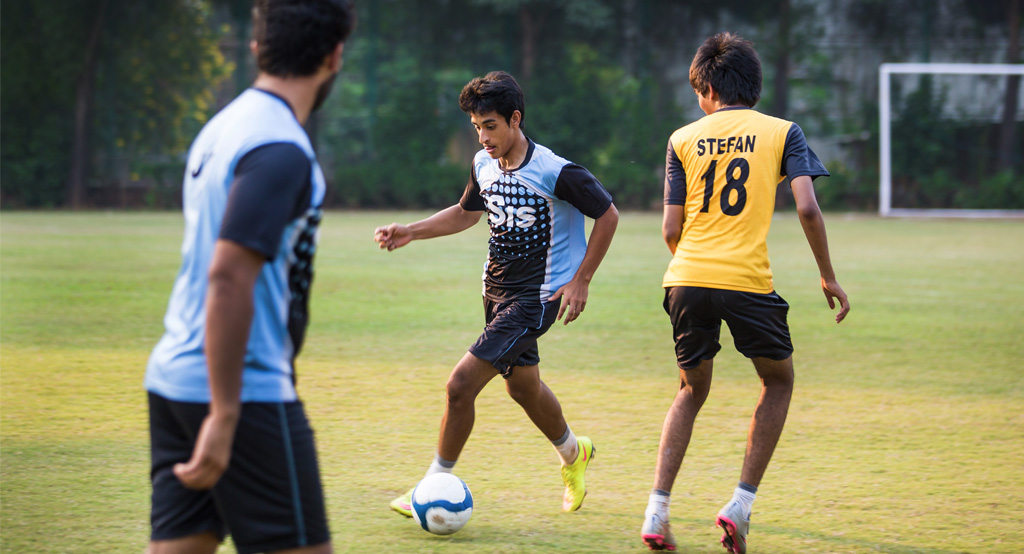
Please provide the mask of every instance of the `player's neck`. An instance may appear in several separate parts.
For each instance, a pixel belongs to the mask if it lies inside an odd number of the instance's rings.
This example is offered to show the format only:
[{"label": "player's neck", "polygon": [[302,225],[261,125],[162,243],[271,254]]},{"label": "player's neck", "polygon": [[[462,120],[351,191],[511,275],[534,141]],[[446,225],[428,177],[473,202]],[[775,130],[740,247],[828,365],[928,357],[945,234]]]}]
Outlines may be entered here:
[{"label": "player's neck", "polygon": [[252,87],[275,94],[286,101],[301,125],[305,125],[310,115],[316,96],[318,86],[314,77],[284,78],[275,76],[260,72]]},{"label": "player's neck", "polygon": [[747,106],[738,103],[734,104],[722,104],[716,102],[713,106],[713,111],[709,112],[709,114],[726,109],[735,108],[747,108]]},{"label": "player's neck", "polygon": [[518,130],[518,135],[514,144],[505,155],[499,158],[499,166],[504,170],[511,170],[520,167],[524,161],[529,147],[529,141],[521,130]]}]

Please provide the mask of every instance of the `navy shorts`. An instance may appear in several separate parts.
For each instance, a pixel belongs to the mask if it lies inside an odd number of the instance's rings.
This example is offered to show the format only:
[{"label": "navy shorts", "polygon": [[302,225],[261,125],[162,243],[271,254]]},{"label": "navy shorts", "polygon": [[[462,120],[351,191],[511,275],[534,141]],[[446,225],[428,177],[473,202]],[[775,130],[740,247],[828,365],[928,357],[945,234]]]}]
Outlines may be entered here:
[{"label": "navy shorts", "polygon": [[713,359],[721,347],[719,342],[722,319],[726,322],[733,337],[736,349],[747,358],[762,357],[781,361],[792,355],[793,349],[787,322],[788,303],[774,292],[763,294],[699,287],[682,286],[665,288],[664,308],[672,322],[677,362],[680,369],[694,369],[704,360]]},{"label": "navy shorts", "polygon": [[151,511],[151,540],[169,540],[212,531],[221,541],[229,532],[240,554],[255,553],[316,545],[330,541],[313,433],[300,402],[272,403],[243,403],[242,412],[234,440],[229,467],[212,490],[200,491],[185,488],[173,473],[173,465],[190,460],[197,433],[208,411],[208,404],[175,402],[149,392],[152,500]]},{"label": "navy shorts", "polygon": [[538,365],[540,360],[537,339],[547,331],[556,319],[561,300],[543,303],[514,301],[505,302],[495,302],[484,297],[484,305],[486,325],[482,334],[468,351],[477,357],[493,364],[503,378],[507,379],[511,376],[513,367]]}]

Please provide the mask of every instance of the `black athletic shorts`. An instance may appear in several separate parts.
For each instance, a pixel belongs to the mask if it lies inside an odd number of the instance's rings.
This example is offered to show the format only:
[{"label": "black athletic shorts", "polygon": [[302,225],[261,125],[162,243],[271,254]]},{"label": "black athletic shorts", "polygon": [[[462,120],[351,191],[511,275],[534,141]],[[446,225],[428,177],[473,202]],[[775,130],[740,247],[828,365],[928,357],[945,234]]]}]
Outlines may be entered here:
[{"label": "black athletic shorts", "polygon": [[198,491],[185,488],[173,473],[173,465],[190,460],[197,434],[208,411],[208,404],[175,402],[149,392],[152,500],[151,511],[151,540],[170,540],[210,531],[222,540],[229,532],[240,554],[255,553],[316,545],[330,541],[313,433],[300,402],[274,403],[243,403],[242,412],[234,440],[229,467],[212,490]]},{"label": "black athletic shorts", "polygon": [[540,360],[537,339],[547,331],[556,319],[561,300],[546,303],[513,301],[498,303],[483,297],[486,325],[482,334],[468,351],[477,357],[493,364],[503,378],[508,379],[511,375],[513,367],[537,365]]},{"label": "black athletic shorts", "polygon": [[736,349],[747,358],[763,357],[775,360],[784,360],[792,354],[793,348],[787,323],[788,303],[774,292],[763,294],[699,287],[682,286],[665,288],[664,308],[672,322],[677,362],[680,369],[691,369],[697,367],[701,361],[713,359],[721,347],[719,342],[722,319],[728,324]]}]

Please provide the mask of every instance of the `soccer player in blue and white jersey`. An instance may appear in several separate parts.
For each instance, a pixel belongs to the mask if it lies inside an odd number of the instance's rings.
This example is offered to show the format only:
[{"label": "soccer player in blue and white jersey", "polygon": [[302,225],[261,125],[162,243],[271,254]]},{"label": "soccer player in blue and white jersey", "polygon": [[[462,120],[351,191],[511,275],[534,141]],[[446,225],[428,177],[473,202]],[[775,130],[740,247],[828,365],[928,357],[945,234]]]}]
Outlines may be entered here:
[{"label": "soccer player in blue and white jersey", "polygon": [[181,266],[164,320],[166,331],[151,355],[144,380],[149,402],[152,492],[150,553],[213,553],[229,532],[239,552],[328,553],[332,551],[312,430],[295,389],[295,360],[304,339],[317,233],[325,189],[324,178],[303,124],[327,95],[342,63],[343,46],[355,19],[349,0],[257,0],[253,12],[254,39],[251,45],[260,69],[256,82],[208,122],[190,148],[183,188],[185,225]]},{"label": "soccer player in blue and white jersey", "polygon": [[[489,252],[483,276],[484,331],[452,371],[447,384],[447,402],[434,461],[426,473],[451,472],[471,432],[475,416],[474,399],[490,380],[501,374],[509,394],[551,442],[562,460],[563,510],[572,512],[580,508],[586,493],[584,473],[595,452],[592,441],[586,437],[576,437],[564,419],[558,399],[539,377],[538,339],[559,318],[567,324],[579,317],[587,304],[589,284],[606,253],[617,226],[618,213],[609,194],[589,171],[560,157],[529,139],[524,132],[525,96],[514,78],[505,72],[494,72],[468,82],[460,94],[460,108],[469,115],[484,148],[475,155],[471,174],[460,202],[423,220],[407,225],[393,224],[377,228],[375,238],[381,248],[391,251],[415,240],[449,235],[469,229],[487,212],[490,229]],[[391,502],[390,507],[406,517],[411,516],[411,491]],[[596,220],[588,242],[585,236],[585,216]]]}]

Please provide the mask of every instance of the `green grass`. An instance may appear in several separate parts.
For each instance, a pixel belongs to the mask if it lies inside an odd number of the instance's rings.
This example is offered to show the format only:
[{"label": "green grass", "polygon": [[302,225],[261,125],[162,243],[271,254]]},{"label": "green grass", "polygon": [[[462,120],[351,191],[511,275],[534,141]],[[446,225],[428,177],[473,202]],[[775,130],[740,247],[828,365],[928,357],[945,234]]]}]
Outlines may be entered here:
[{"label": "green grass", "polygon": [[[476,428],[456,469],[474,491],[476,510],[467,528],[448,538],[434,537],[387,510],[387,502],[420,479],[433,455],[447,374],[481,328],[480,281],[486,238],[485,226],[390,253],[377,251],[371,239],[374,226],[424,213],[328,213],[321,238],[309,339],[299,362],[299,386],[317,433],[334,542],[339,553],[642,552],[638,532],[651,483],[661,423],[677,385],[669,323],[661,308],[661,276],[668,261],[657,214],[627,214],[593,285],[586,315],[568,328],[557,324],[541,342],[543,378],[557,394],[573,430],[594,437],[598,454],[588,473],[589,497],[580,513],[560,514],[561,487],[556,454],[496,381],[478,400]],[[849,319],[837,327],[819,290],[813,260],[793,215],[778,216],[769,243],[778,292],[790,302],[798,383],[786,430],[760,490],[749,539],[752,553],[1018,553],[1024,544],[1024,370],[1024,224],[1004,221],[909,221],[830,215],[827,219],[836,270],[854,305]],[[148,539],[148,444],[142,375],[149,351],[162,332],[161,320],[179,260],[181,224],[178,214],[3,213],[0,219],[0,550],[7,552],[141,552]],[[749,418],[760,388],[749,363],[734,351],[726,331],[711,393],[673,493],[672,519],[681,552],[721,553],[712,518],[737,483]]]}]

